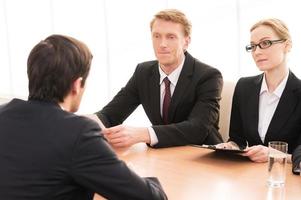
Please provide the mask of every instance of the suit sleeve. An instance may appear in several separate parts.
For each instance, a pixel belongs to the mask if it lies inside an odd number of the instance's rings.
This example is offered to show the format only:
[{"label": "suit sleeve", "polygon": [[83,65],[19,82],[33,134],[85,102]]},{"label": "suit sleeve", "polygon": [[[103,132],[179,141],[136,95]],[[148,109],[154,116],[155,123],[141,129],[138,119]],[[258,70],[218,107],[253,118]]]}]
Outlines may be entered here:
[{"label": "suit sleeve", "polygon": [[234,91],[232,103],[231,113],[230,124],[229,137],[229,141],[232,141],[242,148],[244,148],[247,146],[246,139],[244,135],[242,119],[240,107],[240,103],[242,103],[242,102],[240,91],[243,89],[242,86],[241,78],[237,83]]},{"label": "suit sleeve", "polygon": [[292,169],[293,173],[298,174],[300,174],[300,166],[299,166],[301,162],[301,145],[299,145],[294,151],[292,155]]},{"label": "suit sleeve", "polygon": [[[126,86],[121,89],[114,97],[111,102],[110,102],[101,110],[95,113],[102,122],[103,122],[106,127],[110,127],[122,124],[125,119],[140,105],[140,101],[137,86],[136,88],[137,84],[135,73],[134,74],[127,83]],[[136,73],[137,69],[137,67],[135,71]]]},{"label": "suit sleeve", "polygon": [[102,135],[99,134],[99,129],[85,129],[80,137],[79,137],[72,156],[71,175],[76,182],[88,189],[99,194],[108,199],[167,199],[167,198],[159,182],[156,178],[142,178],[129,169],[123,161],[119,160],[104,139]]},{"label": "suit sleeve", "polygon": [[223,141],[218,131],[219,107],[219,103],[223,82],[221,73],[217,70],[213,68],[211,68],[206,71],[203,71],[202,78],[198,80],[194,88],[195,98],[193,106],[189,108],[190,112],[185,120],[170,124],[166,125],[158,125],[152,126],[158,138],[158,143],[154,146],[155,148],[164,147],[184,145],[191,144],[201,144],[205,143],[210,144],[215,144]]}]

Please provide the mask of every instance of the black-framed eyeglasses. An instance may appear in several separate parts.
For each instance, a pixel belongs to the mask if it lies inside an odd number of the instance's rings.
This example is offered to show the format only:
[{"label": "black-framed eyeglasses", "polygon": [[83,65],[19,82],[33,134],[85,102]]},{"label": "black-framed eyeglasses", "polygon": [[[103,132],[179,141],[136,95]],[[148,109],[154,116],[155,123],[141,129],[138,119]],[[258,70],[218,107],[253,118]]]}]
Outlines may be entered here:
[{"label": "black-framed eyeglasses", "polygon": [[264,40],[260,42],[257,44],[250,44],[246,46],[246,51],[249,52],[254,52],[256,50],[257,46],[261,49],[265,49],[270,47],[271,45],[272,47],[272,44],[285,42],[287,40],[285,39],[281,39],[277,40]]}]

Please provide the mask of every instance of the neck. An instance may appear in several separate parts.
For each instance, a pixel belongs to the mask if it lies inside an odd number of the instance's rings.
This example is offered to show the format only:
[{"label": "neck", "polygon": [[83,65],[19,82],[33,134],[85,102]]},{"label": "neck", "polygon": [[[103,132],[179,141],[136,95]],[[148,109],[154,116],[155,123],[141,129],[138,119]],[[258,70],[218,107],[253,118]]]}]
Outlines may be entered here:
[{"label": "neck", "polygon": [[273,69],[275,70],[267,71],[265,73],[265,77],[267,85],[269,92],[273,92],[278,86],[286,76],[289,72],[288,68],[284,67],[283,68]]},{"label": "neck", "polygon": [[68,96],[65,98],[64,98],[63,102],[60,102],[58,103],[61,108],[65,111],[69,112],[73,112],[72,111],[71,107],[72,109],[72,105],[70,99],[69,97],[68,99]]},{"label": "neck", "polygon": [[67,105],[63,102],[59,102],[61,103],[58,103],[62,110],[70,112],[69,110],[70,110],[68,106],[65,106]]}]

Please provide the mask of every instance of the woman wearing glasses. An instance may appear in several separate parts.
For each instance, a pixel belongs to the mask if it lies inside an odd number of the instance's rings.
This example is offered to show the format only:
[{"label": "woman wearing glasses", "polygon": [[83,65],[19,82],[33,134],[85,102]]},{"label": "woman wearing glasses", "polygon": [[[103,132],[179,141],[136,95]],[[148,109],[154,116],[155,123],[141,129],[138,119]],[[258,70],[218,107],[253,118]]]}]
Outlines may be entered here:
[{"label": "woman wearing glasses", "polygon": [[287,55],[292,46],[290,34],[286,25],[281,21],[277,19],[266,19],[258,22],[251,27],[251,42],[246,47],[247,52],[250,52],[256,65],[263,73],[257,76],[241,78],[237,83],[233,97],[230,126],[229,135],[229,141],[218,145],[218,147],[231,148],[245,148],[246,152],[241,155],[248,156],[253,162],[266,162],[268,157],[268,141],[284,141],[288,143],[288,152],[291,153],[300,142],[301,130],[301,82],[289,69],[287,65]]}]

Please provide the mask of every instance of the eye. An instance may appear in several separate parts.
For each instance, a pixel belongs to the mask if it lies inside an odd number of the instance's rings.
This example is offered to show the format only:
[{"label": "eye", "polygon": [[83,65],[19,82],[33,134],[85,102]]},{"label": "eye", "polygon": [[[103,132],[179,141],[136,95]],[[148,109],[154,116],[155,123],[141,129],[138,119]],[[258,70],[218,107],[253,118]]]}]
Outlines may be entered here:
[{"label": "eye", "polygon": [[272,44],[270,40],[265,40],[259,43],[261,48],[266,48],[270,46],[272,45],[270,44]]},{"label": "eye", "polygon": [[176,38],[175,35],[168,35],[167,37],[168,39],[172,39],[172,40]]},{"label": "eye", "polygon": [[153,38],[157,38],[156,39],[160,38],[160,35],[158,34],[153,34]]}]

